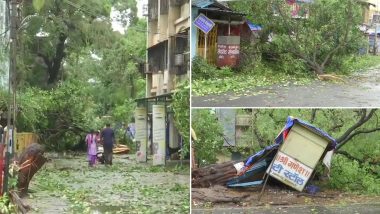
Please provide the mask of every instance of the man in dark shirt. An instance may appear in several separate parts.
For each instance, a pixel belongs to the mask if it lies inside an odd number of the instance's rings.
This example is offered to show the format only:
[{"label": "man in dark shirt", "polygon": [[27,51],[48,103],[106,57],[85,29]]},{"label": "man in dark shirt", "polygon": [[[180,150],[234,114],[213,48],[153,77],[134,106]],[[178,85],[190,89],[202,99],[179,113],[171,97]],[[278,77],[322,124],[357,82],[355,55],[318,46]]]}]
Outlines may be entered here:
[{"label": "man in dark shirt", "polygon": [[101,137],[103,144],[104,153],[105,161],[105,165],[112,165],[112,159],[113,149],[115,141],[115,135],[113,129],[111,128],[109,123],[107,123],[106,126],[107,127],[103,129],[101,133]]}]

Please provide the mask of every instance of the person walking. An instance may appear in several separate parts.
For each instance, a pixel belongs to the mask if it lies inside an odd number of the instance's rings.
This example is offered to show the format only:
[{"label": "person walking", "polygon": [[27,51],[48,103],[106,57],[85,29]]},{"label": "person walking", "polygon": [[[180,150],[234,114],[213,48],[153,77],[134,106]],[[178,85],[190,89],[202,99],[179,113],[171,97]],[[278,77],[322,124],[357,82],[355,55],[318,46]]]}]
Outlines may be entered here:
[{"label": "person walking", "polygon": [[97,152],[96,135],[94,131],[91,131],[88,135],[87,133],[86,139],[88,155],[89,166],[92,167],[94,166],[96,162]]},{"label": "person walking", "polygon": [[3,143],[3,138],[4,130],[1,124],[0,127],[0,143]]},{"label": "person walking", "polygon": [[107,123],[105,128],[102,130],[101,135],[101,139],[103,143],[104,154],[105,160],[105,165],[112,165],[113,152],[113,148],[115,143],[115,136],[114,132],[109,123]]}]

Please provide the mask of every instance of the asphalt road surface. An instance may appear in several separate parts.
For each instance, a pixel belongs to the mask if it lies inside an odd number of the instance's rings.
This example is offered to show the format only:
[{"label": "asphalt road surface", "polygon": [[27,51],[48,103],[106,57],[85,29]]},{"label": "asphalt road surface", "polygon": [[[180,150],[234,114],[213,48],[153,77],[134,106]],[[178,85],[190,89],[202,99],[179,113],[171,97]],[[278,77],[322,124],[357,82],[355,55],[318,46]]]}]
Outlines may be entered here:
[{"label": "asphalt road surface", "polygon": [[285,206],[262,207],[240,208],[226,208],[204,209],[192,209],[192,214],[244,214],[249,213],[249,214],[253,213],[264,214],[284,214],[282,213],[291,214],[295,213],[300,214],[376,214],[380,213],[380,204],[348,204],[350,205],[326,206],[291,206],[283,207]]},{"label": "asphalt road surface", "polygon": [[338,83],[326,81],[315,81],[308,85],[301,86],[289,84],[288,86],[280,85],[276,85],[265,87],[258,87],[250,89],[242,95],[231,92],[218,95],[208,95],[200,97],[192,96],[192,107],[380,107],[380,68],[370,70],[359,72],[354,75],[345,78],[345,82]]}]

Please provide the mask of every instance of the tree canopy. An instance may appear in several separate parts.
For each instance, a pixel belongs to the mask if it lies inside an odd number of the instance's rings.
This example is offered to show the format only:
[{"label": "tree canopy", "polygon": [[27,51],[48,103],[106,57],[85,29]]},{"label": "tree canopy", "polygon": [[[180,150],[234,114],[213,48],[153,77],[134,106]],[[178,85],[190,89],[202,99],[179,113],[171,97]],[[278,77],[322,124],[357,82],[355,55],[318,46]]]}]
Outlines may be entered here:
[{"label": "tree canopy", "polygon": [[[128,122],[132,119],[135,105],[134,98],[145,97],[145,81],[138,70],[139,63],[145,62],[146,34],[146,20],[137,18],[137,6],[135,0],[122,1],[118,0],[96,1],[97,0],[83,1],[55,0],[49,1],[36,0],[32,1],[23,1],[20,5],[20,15],[18,37],[17,88],[19,112],[16,123],[19,131],[31,131],[40,134],[42,142],[52,149],[68,149],[78,142],[89,129],[99,129],[104,126],[103,116],[110,118],[116,127]],[[111,24],[116,21],[123,23],[125,28],[124,33],[114,31]],[[1,100],[5,100],[5,94]]]},{"label": "tree canopy", "polygon": [[[362,10],[363,5],[354,0],[338,1],[340,0],[315,0],[308,3],[297,3],[298,9],[295,15],[293,6],[289,4],[289,1],[279,0],[267,0],[263,1],[253,1],[248,8],[246,1],[237,1],[229,4],[234,8],[246,13],[251,20],[263,26],[263,30],[260,35],[260,44],[263,52],[270,55],[273,58],[281,59],[283,55],[290,54],[295,59],[300,59],[310,70],[319,75],[324,73],[327,67],[335,61],[342,62],[342,56],[354,53],[358,53],[359,48],[363,47],[364,35],[359,29],[359,25],[363,23]],[[270,36],[274,39],[271,42],[267,43]]]}]

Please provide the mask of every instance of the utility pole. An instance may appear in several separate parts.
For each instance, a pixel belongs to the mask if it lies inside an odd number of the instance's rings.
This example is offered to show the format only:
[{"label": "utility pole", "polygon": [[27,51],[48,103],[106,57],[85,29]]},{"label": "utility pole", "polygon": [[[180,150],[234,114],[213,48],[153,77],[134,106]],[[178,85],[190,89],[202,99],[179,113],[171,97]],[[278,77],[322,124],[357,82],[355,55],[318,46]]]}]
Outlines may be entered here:
[{"label": "utility pole", "polygon": [[9,78],[8,91],[9,101],[8,99],[7,129],[5,161],[4,176],[3,193],[8,193],[8,181],[10,160],[13,155],[14,151],[14,139],[16,111],[16,73],[17,43],[17,4],[18,4],[16,0],[7,0],[7,5],[10,10],[10,48],[9,59],[10,57],[9,64]]}]

